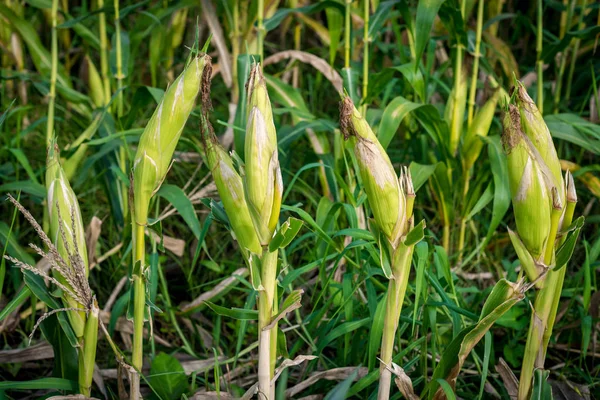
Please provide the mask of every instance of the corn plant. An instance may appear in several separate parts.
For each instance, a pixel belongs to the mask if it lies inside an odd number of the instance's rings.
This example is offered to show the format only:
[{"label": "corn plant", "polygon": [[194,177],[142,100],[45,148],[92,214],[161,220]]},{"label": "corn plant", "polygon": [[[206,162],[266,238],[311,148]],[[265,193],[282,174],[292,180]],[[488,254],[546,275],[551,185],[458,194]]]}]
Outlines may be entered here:
[{"label": "corn plant", "polygon": [[[277,138],[270,101],[265,80],[260,64],[253,64],[248,81],[247,109],[248,113],[246,130],[244,174],[242,178],[235,169],[231,158],[218,142],[211,125],[205,117],[202,123],[202,139],[208,162],[233,233],[250,271],[253,289],[258,292],[258,327],[259,331],[258,364],[258,396],[273,400],[275,396],[273,381],[277,356],[278,315],[277,270],[279,248],[287,246],[297,233],[301,226],[301,221],[291,218],[277,230],[283,191],[283,182],[278,159]],[[296,298],[295,302],[299,306],[301,292],[291,294],[289,299]],[[289,308],[284,307],[282,312],[288,313]]]},{"label": "corn plant", "polygon": [[9,194],[9,199],[28,220],[47,248],[46,251],[31,243],[35,252],[50,262],[52,275],[40,269],[9,256],[4,256],[22,269],[24,273],[32,273],[49,280],[60,290],[63,308],[56,308],[45,314],[38,320],[31,334],[32,336],[36,327],[46,318],[55,313],[66,312],[74,335],[77,339],[78,351],[79,392],[85,396],[90,396],[95,362],[99,319],[99,308],[88,282],[89,268],[84,229],[77,198],[70,185],[60,164],[59,151],[54,141],[51,141],[46,170],[47,194],[47,201],[49,221],[49,231],[47,235],[34,217],[16,200]]},{"label": "corn plant", "polygon": [[507,155],[511,192],[517,232],[510,232],[511,240],[527,276],[539,288],[533,307],[519,386],[519,399],[528,399],[531,394],[534,369],[544,369],[544,361],[560,298],[567,263],[571,255],[584,219],[580,218],[572,225],[577,198],[572,176],[568,171],[563,179],[559,160],[549,131],[539,111],[522,84],[518,83],[513,95],[516,104],[509,104],[503,120],[504,127],[503,140]]},{"label": "corn plant", "polygon": [[414,227],[413,211],[415,195],[409,170],[404,168],[399,179],[396,174],[388,156],[365,120],[354,106],[350,98],[346,96],[342,100],[340,106],[340,126],[346,140],[350,140],[350,145],[355,155],[363,185],[373,213],[374,219],[371,229],[377,232],[382,268],[389,281],[385,308],[384,327],[381,348],[381,361],[378,399],[389,399],[392,370],[392,358],[396,333],[409,277],[414,247],[423,237],[424,221]]},{"label": "corn plant", "polygon": [[[147,294],[145,282],[148,274],[148,266],[145,260],[145,230],[148,224],[148,215],[152,198],[159,189],[172,163],[172,156],[186,122],[191,112],[203,81],[210,73],[210,57],[206,55],[193,56],[185,69],[168,89],[142,134],[133,164],[131,194],[133,210],[132,215],[133,249],[133,268],[131,272],[133,300],[133,313],[134,331],[132,365],[139,373],[143,365],[143,328],[149,314],[146,305]],[[133,376],[131,380],[131,396],[139,399],[139,376]]]}]

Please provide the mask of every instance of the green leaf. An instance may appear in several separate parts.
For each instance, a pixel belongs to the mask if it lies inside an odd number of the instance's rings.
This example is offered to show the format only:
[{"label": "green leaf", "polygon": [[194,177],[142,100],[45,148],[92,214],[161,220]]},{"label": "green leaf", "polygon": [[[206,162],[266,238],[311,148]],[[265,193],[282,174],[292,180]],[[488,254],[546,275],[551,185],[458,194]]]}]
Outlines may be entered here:
[{"label": "green leaf", "polygon": [[391,101],[384,110],[377,133],[379,142],[384,149],[386,149],[396,133],[403,119],[411,112],[425,105],[413,102],[412,102],[401,96],[398,96]]},{"label": "green leaf", "polygon": [[[129,68],[130,46],[130,41],[129,36],[126,30],[125,31],[122,26],[120,29],[121,49],[121,78],[123,79],[127,77]],[[111,39],[111,49],[109,53],[109,59],[110,69],[113,76],[118,79],[119,78],[117,68],[117,61],[116,32]]]},{"label": "green leaf", "polygon": [[412,246],[416,244],[422,240],[424,238],[425,220],[421,220],[418,225],[413,228],[407,235],[404,241],[404,245],[408,247]]},{"label": "green leaf", "polygon": [[46,198],[46,190],[44,186],[38,183],[30,181],[17,181],[0,185],[0,192],[14,192],[21,191],[32,195],[42,199]]},{"label": "green leaf", "polygon": [[247,118],[246,101],[247,93],[246,86],[246,82],[251,70],[252,62],[257,59],[261,59],[258,55],[242,54],[237,57],[238,84],[239,98],[234,121],[234,147],[238,155],[243,159],[244,155],[245,130]]},{"label": "green leaf", "polygon": [[293,8],[280,8],[275,12],[271,18],[266,19],[263,23],[264,29],[268,32],[278,27],[288,15],[295,13],[299,13],[307,15],[315,13],[327,8],[336,9],[343,15],[344,11],[344,6],[336,1],[320,1],[308,6]]},{"label": "green leaf", "polygon": [[357,378],[359,369],[357,367],[354,372],[341,382],[336,385],[330,392],[329,391],[323,400],[345,400],[347,397],[351,386],[354,381]]},{"label": "green leaf", "polygon": [[474,325],[463,329],[446,348],[439,363],[434,372],[431,382],[426,389],[429,393],[428,398],[432,399],[438,391],[443,390],[443,385],[440,389],[440,380],[450,382],[450,387],[452,390],[457,377],[464,362],[471,351],[495,322],[515,304],[525,297],[520,288],[504,279],[501,279],[494,287],[487,299],[484,305],[478,322]]},{"label": "green leaf", "polygon": [[41,379],[22,381],[6,381],[0,382],[0,390],[56,390],[77,391],[79,388],[77,381],[72,381],[60,378],[47,377]]},{"label": "green leaf", "polygon": [[[30,22],[23,19],[13,12],[10,8],[3,4],[0,4],[0,13],[5,19],[4,21],[8,22],[21,37],[26,44],[33,63],[40,74],[49,79],[51,73],[52,65],[50,52],[44,47],[36,30]],[[71,88],[71,83],[65,68],[60,62],[57,66],[57,85],[61,85],[65,87]]]},{"label": "green leaf", "polygon": [[375,367],[379,350],[381,345],[381,340],[383,332],[387,295],[387,291],[378,303],[373,319],[369,336],[368,357],[368,367],[370,372]]},{"label": "green leaf", "polygon": [[552,392],[552,388],[548,380],[549,375],[549,371],[538,369],[536,369],[534,373],[532,391],[531,395],[530,400],[553,400]]},{"label": "green leaf", "polygon": [[574,222],[568,230],[567,237],[563,244],[559,248],[556,254],[556,264],[554,270],[559,270],[566,265],[572,256],[580,231],[583,226],[584,221],[584,217],[582,215]]},{"label": "green leaf", "polygon": [[515,232],[510,229],[508,229],[509,236],[522,266],[526,273],[529,280],[533,281],[538,278],[540,271],[538,271],[537,267],[533,258],[516,232]]},{"label": "green leaf", "polygon": [[488,151],[494,183],[494,198],[492,212],[492,218],[486,236],[486,243],[490,240],[497,227],[498,227],[510,206],[511,198],[508,176],[508,170],[506,156],[502,148],[500,136],[492,136],[490,137],[482,137],[482,140],[488,143]]},{"label": "green leaf", "polygon": [[272,252],[280,248],[284,248],[290,244],[295,237],[304,223],[300,220],[292,217],[289,217],[286,221],[275,234],[271,240],[269,244],[269,251]]},{"label": "green leaf", "polygon": [[44,336],[52,346],[54,353],[54,365],[53,376],[76,381],[78,378],[78,356],[76,348],[71,345],[67,337],[63,333],[62,329],[56,314],[48,317],[40,324],[40,328]]},{"label": "green leaf", "polygon": [[416,57],[415,68],[418,68],[421,58],[430,38],[430,34],[434,20],[436,17],[440,7],[445,0],[422,0],[418,2],[415,29],[415,39]]},{"label": "green leaf", "polygon": [[[24,280],[25,283],[36,297],[42,301],[49,307],[53,309],[59,309],[63,307],[59,301],[51,294],[46,286],[45,286],[43,278],[30,271],[23,270]],[[80,345],[75,335],[65,312],[60,312],[56,314],[59,322],[64,332],[72,346],[76,347]]]},{"label": "green leaf", "polygon": [[317,353],[322,353],[323,349],[330,343],[337,338],[346,334],[347,333],[353,332],[358,329],[367,326],[371,323],[371,318],[366,318],[356,321],[352,321],[346,322],[338,326],[332,330],[320,340],[319,340],[318,344]]},{"label": "green leaf", "polygon": [[39,184],[37,177],[30,165],[29,160],[25,154],[21,149],[12,148],[8,150],[15,156],[15,157],[21,165],[25,170],[29,177],[35,184]]},{"label": "green leaf", "polygon": [[374,242],[376,239],[373,233],[365,229],[355,228],[347,228],[336,232],[332,237],[347,236],[351,237],[355,239],[360,239],[371,242]]},{"label": "green leaf", "polygon": [[0,322],[2,321],[22,304],[31,296],[32,292],[27,286],[23,286],[19,292],[15,295],[13,297],[9,303],[0,311]]},{"label": "green leaf", "polygon": [[416,277],[415,300],[414,304],[413,317],[412,329],[414,333],[414,329],[417,317],[417,311],[419,304],[419,300],[423,290],[424,278],[424,274],[425,268],[428,262],[429,250],[427,241],[423,241],[419,243],[415,246],[417,258]]},{"label": "green leaf", "polygon": [[379,255],[379,259],[380,265],[383,271],[386,278],[391,279],[393,278],[393,274],[391,266],[390,256],[388,252],[387,240],[388,240],[384,233],[378,232],[378,239]]},{"label": "green leaf", "polygon": [[204,303],[215,312],[220,315],[229,317],[240,320],[258,320],[258,312],[255,310],[249,310],[237,308],[232,308],[230,309],[225,307],[219,306],[209,301],[205,301]]},{"label": "green leaf", "polygon": [[344,15],[334,8],[329,7],[325,9],[327,21],[327,26],[329,33],[330,38],[329,51],[329,62],[330,66],[333,66],[339,45],[342,31],[342,27],[344,22]]},{"label": "green leaf", "polygon": [[198,217],[190,200],[182,189],[177,186],[168,184],[163,184],[157,193],[157,195],[164,198],[173,205],[189,227],[196,238],[200,238],[202,230]]},{"label": "green leaf", "polygon": [[354,105],[358,106],[359,102],[358,91],[358,72],[350,67],[348,68],[342,68],[341,74],[343,81],[343,86],[347,93],[350,97]]},{"label": "green leaf", "polygon": [[419,164],[415,162],[411,162],[409,168],[411,176],[413,182],[413,186],[415,193],[423,186],[435,171],[439,163],[426,165],[424,164]]},{"label": "green leaf", "polygon": [[177,359],[170,355],[161,352],[152,361],[150,373],[147,378],[154,391],[163,399],[175,400],[180,399],[183,393],[187,391],[188,387],[188,378],[183,367]]},{"label": "green leaf", "polygon": [[251,283],[254,290],[259,291],[264,289],[261,282],[261,273],[260,275],[261,267],[261,261],[259,256],[255,254],[251,253],[248,256],[248,260],[247,264],[249,265],[251,279]]}]

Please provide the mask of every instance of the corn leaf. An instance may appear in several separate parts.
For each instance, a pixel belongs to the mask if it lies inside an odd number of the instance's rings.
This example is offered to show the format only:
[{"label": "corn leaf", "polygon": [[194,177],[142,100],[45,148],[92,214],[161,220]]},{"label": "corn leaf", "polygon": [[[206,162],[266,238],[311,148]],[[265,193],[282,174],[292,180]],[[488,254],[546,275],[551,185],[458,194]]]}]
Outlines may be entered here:
[{"label": "corn leaf", "polygon": [[442,399],[445,391],[440,386],[439,378],[445,380],[453,390],[455,386],[457,377],[464,362],[471,351],[485,334],[498,319],[515,304],[523,298],[524,296],[519,287],[503,279],[494,286],[484,305],[478,322],[474,325],[466,328],[460,332],[448,346],[442,355],[440,362],[434,372],[431,382],[426,389],[429,393],[428,399]]},{"label": "corn leaf", "polygon": [[415,40],[416,56],[415,69],[417,69],[430,37],[430,33],[435,19],[439,9],[445,0],[423,0],[418,2],[415,27]]},{"label": "corn leaf", "polygon": [[250,310],[237,308],[228,308],[217,305],[209,301],[203,302],[216,313],[220,315],[240,320],[258,320],[258,311],[254,310]]},{"label": "corn leaf", "polygon": [[202,231],[197,215],[189,198],[182,189],[174,185],[167,184],[163,184],[157,193],[157,195],[164,198],[172,204],[177,210],[188,226],[190,228],[196,239],[200,238]]},{"label": "corn leaf", "polygon": [[276,233],[271,240],[269,244],[269,251],[272,252],[280,248],[284,248],[291,243],[291,242],[296,236],[303,224],[301,220],[291,217],[279,228],[279,229]]}]

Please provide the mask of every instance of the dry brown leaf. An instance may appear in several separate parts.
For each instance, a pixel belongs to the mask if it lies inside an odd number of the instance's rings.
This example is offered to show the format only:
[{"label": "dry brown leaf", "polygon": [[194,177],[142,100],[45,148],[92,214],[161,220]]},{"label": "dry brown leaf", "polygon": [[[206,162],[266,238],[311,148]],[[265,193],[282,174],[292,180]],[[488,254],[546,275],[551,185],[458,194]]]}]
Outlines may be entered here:
[{"label": "dry brown leaf", "polygon": [[395,382],[399,390],[407,400],[419,400],[419,396],[414,393],[412,382],[410,378],[400,366],[392,362],[391,368],[387,367],[392,373],[395,377]]},{"label": "dry brown leaf", "polygon": [[230,277],[225,279],[218,284],[212,289],[208,291],[203,293],[198,297],[190,303],[185,305],[181,307],[181,312],[187,312],[196,308],[200,306],[204,302],[214,297],[224,290],[229,286],[234,283],[238,281],[238,277],[244,277],[248,275],[248,268],[240,268],[234,271]]},{"label": "dry brown leaf", "polygon": [[232,64],[235,60],[232,61],[228,49],[222,29],[216,14],[216,11],[213,4],[210,0],[201,0],[202,8],[202,15],[208,25],[219,54],[219,61],[220,71],[227,88],[231,88],[233,79],[232,68]]},{"label": "dry brown leaf", "polygon": [[85,235],[86,245],[89,263],[90,270],[94,268],[98,264],[96,260],[96,246],[101,233],[102,220],[95,216],[93,216],[86,230]]},{"label": "dry brown leaf", "polygon": [[20,363],[54,358],[53,348],[47,341],[42,341],[30,347],[0,351],[0,364],[11,363]]},{"label": "dry brown leaf", "polygon": [[286,59],[294,59],[312,66],[324,75],[332,84],[337,91],[341,93],[343,90],[343,81],[339,73],[332,68],[328,63],[328,62],[312,54],[297,50],[288,50],[273,54],[264,60],[264,66],[276,63]]},{"label": "dry brown leaf", "polygon": [[[172,252],[179,257],[182,257],[185,251],[185,241],[181,239],[174,238],[163,234],[162,238],[164,247],[168,250]],[[146,234],[150,235],[156,243],[160,243],[161,238],[157,233],[152,230],[146,229]]]},{"label": "dry brown leaf", "polygon": [[285,317],[288,313],[297,309],[301,307],[301,297],[304,292],[303,288],[298,290],[297,290],[299,298],[293,303],[278,313],[275,317],[268,325],[263,328],[263,331],[272,329],[278,322],[280,320]]},{"label": "dry brown leaf", "polygon": [[500,358],[499,363],[495,367],[496,371],[500,376],[510,397],[516,399],[518,396],[518,389],[519,383],[516,377],[508,365],[503,358]]},{"label": "dry brown leaf", "polygon": [[298,394],[318,381],[322,379],[329,380],[341,381],[347,378],[358,369],[358,374],[357,378],[359,379],[367,375],[369,369],[365,367],[342,367],[340,368],[336,368],[324,371],[315,372],[306,380],[286,390],[286,397],[292,397]]},{"label": "dry brown leaf", "polygon": [[291,366],[295,366],[299,365],[305,361],[315,360],[319,357],[312,355],[300,355],[291,360],[286,358],[281,364],[275,371],[274,376],[271,381],[272,385],[274,385],[281,373],[287,368]]}]

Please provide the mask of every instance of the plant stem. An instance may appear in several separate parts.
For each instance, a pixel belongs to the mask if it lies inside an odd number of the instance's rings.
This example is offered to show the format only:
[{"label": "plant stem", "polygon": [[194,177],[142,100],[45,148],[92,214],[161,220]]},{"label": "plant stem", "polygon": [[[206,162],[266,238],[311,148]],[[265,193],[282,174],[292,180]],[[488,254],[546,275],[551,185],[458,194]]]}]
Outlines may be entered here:
[{"label": "plant stem", "polygon": [[[577,58],[577,54],[579,50],[581,40],[580,38],[576,38],[573,46],[571,63],[570,63],[565,96],[569,101],[571,92],[572,82],[574,75]],[[584,26],[585,9],[587,6],[587,0],[583,0],[581,5],[582,9],[580,18],[578,22],[578,31],[582,30]]]},{"label": "plant stem", "polygon": [[[140,374],[143,366],[143,334],[145,314],[145,285],[144,281],[145,259],[145,237],[144,226],[136,223],[133,217],[134,243],[134,264],[132,277],[133,281],[134,301],[134,318],[133,322],[134,326],[133,338],[132,365]],[[139,375],[131,376],[131,393],[132,399],[137,394],[139,397]]]},{"label": "plant stem", "polygon": [[369,67],[369,45],[370,41],[369,34],[369,11],[370,0],[364,0],[363,16],[364,20],[363,41],[364,48],[363,55],[363,77],[362,98],[362,108],[361,113],[366,116],[367,107],[366,100],[368,89]]},{"label": "plant stem", "polygon": [[233,6],[233,25],[231,42],[232,54],[231,52],[232,60],[232,83],[233,81],[231,99],[232,103],[238,104],[239,99],[239,88],[237,84],[238,73],[238,69],[237,60],[240,53],[240,38],[241,36],[239,26],[240,21],[239,10],[239,0],[235,0]]},{"label": "plant stem", "polygon": [[400,244],[398,249],[395,250],[393,258],[393,277],[389,280],[384,321],[384,326],[381,349],[380,377],[378,395],[377,400],[385,400],[389,399],[391,383],[391,372],[387,367],[391,367],[394,345],[394,341],[399,321],[400,314],[409,278],[412,255],[414,246],[408,247]]},{"label": "plant stem", "polygon": [[543,36],[543,0],[538,0],[537,7],[537,21],[536,44],[536,56],[537,78],[537,107],[543,116],[543,61],[541,57],[542,52]]},{"label": "plant stem", "polygon": [[[554,287],[552,304],[549,316],[546,330],[543,337],[543,346],[541,351],[541,355],[545,360],[547,349],[552,332],[557,313],[564,282],[565,273],[567,268],[564,266],[558,271],[552,271],[549,273],[558,274],[555,287]],[[576,202],[568,201],[562,223],[562,228],[565,229],[571,225],[574,213]],[[566,235],[560,239],[560,244],[565,243]]]},{"label": "plant stem", "polygon": [[81,341],[81,346],[79,350],[79,387],[80,393],[87,397],[90,397],[94,371],[98,336],[98,329],[99,309],[95,297],[88,313],[83,337]]},{"label": "plant stem", "polygon": [[350,68],[350,48],[351,42],[350,44],[351,30],[351,8],[352,0],[346,0],[345,5],[345,19],[344,42],[344,52],[345,56],[344,60],[344,68]]},{"label": "plant stem", "polygon": [[50,90],[48,96],[48,111],[47,118],[46,141],[46,149],[50,144],[54,130],[55,99],[56,97],[56,85],[58,65],[58,51],[57,28],[57,22],[58,0],[52,0],[51,19],[52,19],[51,42],[51,65],[50,86]]},{"label": "plant stem", "polygon": [[477,23],[473,66],[468,103],[468,127],[470,127],[473,118],[477,85],[478,71],[479,67],[480,51],[482,32],[484,4],[484,0],[478,0]]},{"label": "plant stem", "polygon": [[[559,72],[556,78],[556,87],[554,95],[553,109],[553,113],[558,113],[559,105],[561,98],[562,86],[563,78],[566,66],[567,54],[570,47],[567,47],[560,56],[561,61],[560,62]],[[570,28],[572,17],[573,11],[575,6],[576,0],[571,0],[571,3],[568,9],[566,20],[566,27],[565,31]]]},{"label": "plant stem", "polygon": [[[108,105],[111,96],[110,89],[110,80],[108,74],[108,48],[107,44],[106,21],[106,14],[103,10],[99,15],[99,30],[100,52],[100,61],[101,75],[103,83],[104,95],[104,106]],[[98,9],[104,9],[104,0],[98,0]]]},{"label": "plant stem", "polygon": [[[524,355],[519,384],[518,400],[527,400],[530,394],[534,370],[543,368],[544,362],[543,351],[540,350],[543,339],[547,329],[552,329],[548,324],[548,319],[551,313],[553,298],[557,288],[558,279],[560,275],[560,271],[549,271],[544,279],[544,287],[537,293],[532,313]],[[548,266],[551,264],[554,252],[556,238],[562,212],[562,209],[555,209],[552,210],[551,223],[551,227],[544,256],[544,263]]]},{"label": "plant stem", "polygon": [[257,43],[261,64],[264,57],[264,34],[265,30],[263,22],[264,20],[264,0],[258,0],[258,4],[257,27]]},{"label": "plant stem", "polygon": [[[114,12],[115,34],[116,39],[115,43],[116,51],[116,74],[118,95],[117,100],[117,115],[120,120],[123,114],[123,78],[124,78],[122,62],[122,53],[120,25],[119,0],[114,0]],[[121,205],[124,218],[126,218],[128,213],[127,190],[127,186],[122,182],[120,186],[121,196]],[[119,149],[119,166],[122,172],[126,174],[127,173],[125,148],[126,144],[125,138],[123,138],[123,144]]]},{"label": "plant stem", "polygon": [[263,329],[270,324],[273,314],[273,306],[275,299],[277,264],[277,259],[278,251],[272,252],[265,251],[262,256],[261,261],[261,283],[264,289],[259,292],[258,306],[259,310],[259,364],[258,373],[260,398],[265,398],[268,400],[274,400],[274,385],[270,385],[273,377],[276,358],[276,349],[273,348],[273,343],[276,342],[277,328],[276,326],[268,330]]},{"label": "plant stem", "polygon": [[459,239],[457,251],[458,255],[458,263],[459,267],[462,262],[462,253],[464,249],[466,230],[466,226],[467,218],[464,214],[466,210],[466,197],[468,193],[470,184],[470,179],[471,173],[469,168],[464,172],[463,181],[463,198],[464,199],[463,206],[463,214],[460,220],[460,226]]}]

